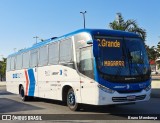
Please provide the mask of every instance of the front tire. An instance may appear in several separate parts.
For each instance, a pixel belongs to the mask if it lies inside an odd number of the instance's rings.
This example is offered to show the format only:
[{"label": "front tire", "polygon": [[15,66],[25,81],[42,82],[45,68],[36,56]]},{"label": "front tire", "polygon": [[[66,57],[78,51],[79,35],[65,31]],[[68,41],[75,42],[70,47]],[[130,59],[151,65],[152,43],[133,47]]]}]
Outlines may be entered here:
[{"label": "front tire", "polygon": [[25,94],[23,86],[21,86],[20,91],[20,96],[22,101],[27,101],[28,97],[29,96],[25,96]]},{"label": "front tire", "polygon": [[67,104],[69,108],[73,111],[75,111],[79,110],[79,105],[76,101],[75,94],[74,95],[74,90],[71,88],[70,88],[67,94]]}]

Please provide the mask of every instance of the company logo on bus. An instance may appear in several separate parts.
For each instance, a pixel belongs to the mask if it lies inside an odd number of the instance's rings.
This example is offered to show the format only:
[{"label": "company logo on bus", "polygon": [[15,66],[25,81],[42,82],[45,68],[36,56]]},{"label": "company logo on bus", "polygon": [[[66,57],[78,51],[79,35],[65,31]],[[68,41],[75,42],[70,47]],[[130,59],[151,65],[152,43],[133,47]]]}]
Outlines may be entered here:
[{"label": "company logo on bus", "polygon": [[14,73],[12,76],[12,78],[22,78],[23,76],[23,74],[21,73]]},{"label": "company logo on bus", "polygon": [[126,87],[128,90],[130,87],[130,85],[128,83]]},{"label": "company logo on bus", "polygon": [[58,75],[62,75],[62,70],[56,71],[52,71],[49,70],[45,71],[45,76]]}]

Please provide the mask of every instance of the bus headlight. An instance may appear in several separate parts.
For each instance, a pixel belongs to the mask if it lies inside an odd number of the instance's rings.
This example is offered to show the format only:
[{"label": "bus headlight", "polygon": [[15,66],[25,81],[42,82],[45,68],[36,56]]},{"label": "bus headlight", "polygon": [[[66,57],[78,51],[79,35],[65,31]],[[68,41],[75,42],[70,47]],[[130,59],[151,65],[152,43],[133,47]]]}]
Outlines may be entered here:
[{"label": "bus headlight", "polygon": [[115,91],[111,89],[106,87],[99,84],[98,87],[99,88],[103,91],[109,93],[114,93]]},{"label": "bus headlight", "polygon": [[149,91],[151,89],[151,85],[149,85],[149,86],[144,89],[144,90]]}]

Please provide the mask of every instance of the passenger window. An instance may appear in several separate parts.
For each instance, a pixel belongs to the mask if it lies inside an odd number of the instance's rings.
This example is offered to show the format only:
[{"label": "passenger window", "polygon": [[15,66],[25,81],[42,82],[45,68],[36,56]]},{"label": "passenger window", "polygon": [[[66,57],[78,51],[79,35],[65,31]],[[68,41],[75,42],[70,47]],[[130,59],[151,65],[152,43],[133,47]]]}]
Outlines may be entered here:
[{"label": "passenger window", "polygon": [[72,59],[73,55],[72,46],[72,41],[70,37],[69,39],[67,39],[63,41],[60,42],[60,62],[63,62],[61,63],[66,62],[70,62],[74,59]]},{"label": "passenger window", "polygon": [[39,66],[43,66],[47,65],[48,61],[48,47],[46,46],[42,47],[39,49]]},{"label": "passenger window", "polygon": [[18,55],[17,54],[16,61],[16,68],[17,70],[22,68],[22,54]]},{"label": "passenger window", "polygon": [[11,57],[11,70],[14,70],[15,68],[15,57]]},{"label": "passenger window", "polygon": [[25,52],[25,54],[24,52],[22,56],[23,62],[23,68],[29,68],[29,58],[30,60],[29,56],[29,52]]},{"label": "passenger window", "polygon": [[37,67],[38,59],[38,51],[37,50],[33,50],[32,52],[31,50],[30,59],[30,67]]},{"label": "passenger window", "polygon": [[54,43],[50,44],[48,49],[49,51],[49,64],[58,64],[59,58],[59,43],[55,42],[57,43]]}]

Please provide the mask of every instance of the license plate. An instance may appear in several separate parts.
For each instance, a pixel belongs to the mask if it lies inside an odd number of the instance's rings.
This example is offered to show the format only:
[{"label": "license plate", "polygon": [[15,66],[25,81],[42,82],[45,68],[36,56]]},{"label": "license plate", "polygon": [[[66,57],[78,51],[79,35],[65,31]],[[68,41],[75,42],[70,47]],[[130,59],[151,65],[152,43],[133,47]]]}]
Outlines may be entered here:
[{"label": "license plate", "polygon": [[136,98],[136,96],[134,95],[130,95],[132,96],[127,96],[127,100],[135,100]]}]

